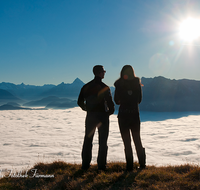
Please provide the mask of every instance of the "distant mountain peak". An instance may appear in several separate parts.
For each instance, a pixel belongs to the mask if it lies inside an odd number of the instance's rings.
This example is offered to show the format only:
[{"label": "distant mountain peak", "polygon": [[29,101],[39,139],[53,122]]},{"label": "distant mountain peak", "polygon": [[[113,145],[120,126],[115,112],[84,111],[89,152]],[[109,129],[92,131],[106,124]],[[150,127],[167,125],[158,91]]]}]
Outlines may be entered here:
[{"label": "distant mountain peak", "polygon": [[68,85],[63,82],[61,83],[56,86],[61,87],[62,87],[66,85]]},{"label": "distant mountain peak", "polygon": [[84,85],[83,81],[82,81],[78,78],[76,78],[73,82],[72,84],[83,85]]}]

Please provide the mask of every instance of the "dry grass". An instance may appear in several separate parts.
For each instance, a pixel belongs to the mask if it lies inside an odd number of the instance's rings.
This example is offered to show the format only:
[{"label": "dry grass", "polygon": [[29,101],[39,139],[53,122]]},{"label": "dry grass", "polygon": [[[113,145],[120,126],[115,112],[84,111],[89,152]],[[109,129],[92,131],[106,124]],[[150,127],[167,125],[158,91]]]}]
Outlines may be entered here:
[{"label": "dry grass", "polygon": [[[32,190],[46,190],[50,189],[55,190],[80,190],[78,189],[85,190],[126,190],[130,189],[139,190],[154,190],[158,189],[169,190],[185,190],[192,189],[196,190],[200,189],[200,169],[198,166],[186,164],[187,165],[173,166],[162,167],[148,166],[143,170],[138,170],[136,169],[131,172],[126,172],[125,167],[125,163],[119,162],[114,162],[108,163],[108,167],[106,171],[98,171],[97,165],[93,165],[86,171],[81,170],[81,165],[77,164],[73,164],[62,162],[57,162],[57,161],[50,164],[39,163],[34,166],[33,169],[37,169],[37,174],[41,176],[37,177],[33,177],[34,171],[29,170],[26,177],[22,178],[22,177],[25,172],[19,177],[5,177],[0,180],[0,189],[11,190],[19,190],[23,189]],[[139,165],[135,162],[135,168]],[[51,174],[51,178],[44,178],[50,176]]]}]

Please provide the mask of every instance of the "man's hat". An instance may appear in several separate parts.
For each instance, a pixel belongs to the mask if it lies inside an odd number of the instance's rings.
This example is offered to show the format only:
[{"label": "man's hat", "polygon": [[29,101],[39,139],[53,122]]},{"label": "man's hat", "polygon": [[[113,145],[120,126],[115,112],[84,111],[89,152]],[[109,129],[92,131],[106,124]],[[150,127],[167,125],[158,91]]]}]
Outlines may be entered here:
[{"label": "man's hat", "polygon": [[102,72],[107,72],[103,69],[105,68],[101,65],[96,65],[93,67],[93,71],[94,75],[97,75],[101,73]]}]

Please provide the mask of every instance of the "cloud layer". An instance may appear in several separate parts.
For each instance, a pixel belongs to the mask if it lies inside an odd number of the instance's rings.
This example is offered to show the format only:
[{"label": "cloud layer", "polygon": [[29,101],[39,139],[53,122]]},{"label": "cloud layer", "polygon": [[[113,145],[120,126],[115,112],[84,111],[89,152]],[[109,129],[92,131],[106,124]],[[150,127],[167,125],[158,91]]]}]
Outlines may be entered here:
[{"label": "cloud layer", "polygon": [[[81,152],[84,135],[84,122],[86,113],[77,107],[72,109],[62,110],[25,110],[1,111],[0,120],[1,126],[0,141],[1,145],[0,152],[1,152],[0,165],[1,169],[25,169],[31,167],[38,162],[51,162],[57,160],[61,160],[72,163],[81,163]],[[157,114],[157,122],[152,116],[152,122],[145,118],[151,113],[141,113],[142,122],[141,125],[141,134],[143,145],[146,149],[147,159],[147,165],[173,165],[187,163],[192,163],[199,164],[200,158],[200,152],[199,154],[200,144],[199,131],[200,115],[193,115],[183,114],[181,117],[179,112],[171,118],[175,119],[169,119],[169,115],[166,120],[163,113]],[[110,131],[108,141],[108,145],[109,149],[108,154],[108,161],[125,161],[123,145],[118,126],[117,117],[115,114],[110,117]],[[93,143],[93,156],[92,163],[96,163],[98,148],[98,136],[96,132]],[[132,142],[135,162],[137,158],[133,144]]]}]

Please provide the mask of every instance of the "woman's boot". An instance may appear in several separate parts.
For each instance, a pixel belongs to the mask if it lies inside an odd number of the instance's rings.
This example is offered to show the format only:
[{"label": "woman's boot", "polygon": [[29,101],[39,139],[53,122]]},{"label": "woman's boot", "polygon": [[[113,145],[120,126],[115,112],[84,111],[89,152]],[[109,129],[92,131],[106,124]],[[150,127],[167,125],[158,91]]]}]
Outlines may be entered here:
[{"label": "woman's boot", "polygon": [[142,150],[140,154],[141,155],[138,155],[139,162],[140,166],[140,169],[144,169],[146,166],[146,159],[145,148],[142,148]]}]

